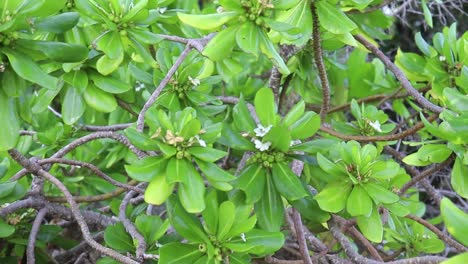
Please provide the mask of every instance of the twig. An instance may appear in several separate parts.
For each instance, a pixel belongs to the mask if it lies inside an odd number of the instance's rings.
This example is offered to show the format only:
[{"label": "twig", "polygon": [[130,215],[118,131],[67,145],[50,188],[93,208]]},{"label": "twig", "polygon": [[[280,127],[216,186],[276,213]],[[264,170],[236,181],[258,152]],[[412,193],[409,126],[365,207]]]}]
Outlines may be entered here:
[{"label": "twig", "polygon": [[313,44],[313,48],[316,66],[318,70],[322,88],[322,106],[320,111],[320,115],[322,122],[324,122],[327,114],[330,107],[330,90],[328,78],[322,56],[323,51],[321,46],[320,27],[320,23],[315,4],[316,3],[312,2],[311,7],[313,23],[313,39],[312,37]]},{"label": "twig", "polygon": [[371,43],[364,37],[360,35],[354,35],[355,39],[359,41],[362,44],[382,61],[385,66],[391,71],[392,71],[395,76],[400,82],[401,84],[414,99],[423,107],[435,113],[439,114],[445,109],[432,103],[419,93],[419,91],[414,88],[405,75],[383,52]]},{"label": "twig", "polygon": [[43,220],[47,212],[47,208],[43,208],[38,211],[38,212],[33,223],[28,240],[27,250],[26,255],[27,253],[27,264],[35,264],[35,255],[34,251],[35,249],[35,244],[40,227]]},{"label": "twig", "polygon": [[[89,251],[91,248],[87,243],[86,241],[83,241],[76,246],[59,255],[58,254],[55,258],[58,263],[66,263],[69,261],[68,260],[76,258],[77,255],[79,255],[83,252]],[[102,241],[104,236],[104,232],[102,231],[93,236],[93,240],[94,239],[98,242]]]},{"label": "twig", "polygon": [[283,260],[275,258],[271,256],[268,256],[264,259],[266,263],[273,264],[303,264],[305,263],[301,260]]},{"label": "twig", "polygon": [[80,161],[63,159],[61,158],[47,158],[49,159],[39,160],[37,163],[40,165],[55,163],[71,165],[76,166],[84,167],[88,169],[96,175],[107,181],[115,186],[128,190],[130,190],[143,194],[144,190],[141,189],[132,185],[122,183],[113,179],[113,178],[109,176],[100,170],[99,168],[92,164]]},{"label": "twig", "polygon": [[382,262],[384,261],[374,246],[370,243],[368,239],[363,236],[354,226],[351,227],[346,230],[354,237],[364,245],[367,250],[372,256],[375,259]]},{"label": "twig", "polygon": [[115,131],[124,130],[134,124],[132,123],[128,123],[124,124],[119,124],[104,126],[85,125],[80,126],[80,130],[87,131],[95,132],[96,131]]},{"label": "twig", "polygon": [[468,248],[464,246],[447,235],[445,234],[433,225],[425,220],[415,215],[409,214],[404,217],[413,220],[424,226],[436,234],[439,238],[440,239],[456,249],[460,252],[464,252],[468,251]]},{"label": "twig", "polygon": [[15,149],[9,149],[8,152],[12,158],[25,168],[31,172],[39,176],[43,177],[55,185],[65,196],[71,208],[72,213],[75,219],[80,227],[83,237],[88,244],[100,252],[116,260],[126,264],[140,264],[127,256],[122,255],[114,250],[103,246],[95,241],[91,235],[87,224],[84,219],[83,215],[81,213],[78,205],[73,199],[73,197],[63,183],[46,171],[41,167],[39,165],[32,162],[25,157]]},{"label": "twig", "polygon": [[[338,138],[346,140],[354,140],[362,142],[388,141],[398,140],[414,134],[418,131],[425,127],[423,122],[419,122],[407,130],[406,130],[396,134],[377,136],[369,136],[351,135],[343,134],[334,130],[326,124],[323,124],[320,128],[320,130]],[[431,122],[437,119],[437,115],[433,115],[427,118]]]},{"label": "twig", "polygon": [[436,172],[441,170],[453,162],[454,158],[454,155],[449,156],[444,162],[432,165],[432,166],[421,172],[417,175],[412,177],[413,178],[401,187],[398,194],[402,195],[407,192],[408,188],[409,189],[416,184],[416,183],[429,176]]},{"label": "twig", "polygon": [[303,225],[300,214],[299,213],[294,207],[292,210],[292,218],[293,220],[299,246],[299,249],[302,256],[302,258],[305,264],[312,264],[312,262],[307,246],[303,229]]},{"label": "twig", "polygon": [[[127,218],[126,213],[128,205],[130,200],[137,192],[129,191],[125,196],[122,201],[119,208],[119,219],[125,227],[126,231],[130,234],[132,238],[138,242],[138,245],[136,251],[136,256],[139,261],[143,261],[143,256],[146,250],[146,243],[145,239],[138,231],[133,223]],[[148,183],[142,183],[137,186],[140,187],[145,187]]]}]

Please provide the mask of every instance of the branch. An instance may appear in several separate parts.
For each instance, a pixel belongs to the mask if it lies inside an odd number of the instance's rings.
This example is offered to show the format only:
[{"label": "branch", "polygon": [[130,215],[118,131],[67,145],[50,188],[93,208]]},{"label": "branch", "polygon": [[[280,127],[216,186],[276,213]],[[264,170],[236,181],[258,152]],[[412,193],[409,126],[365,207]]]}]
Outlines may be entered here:
[{"label": "branch", "polygon": [[320,25],[319,16],[318,18],[316,7],[314,2],[312,2],[311,7],[313,23],[313,48],[316,66],[318,70],[322,88],[322,106],[320,111],[320,115],[322,122],[325,122],[325,118],[329,110],[330,106],[330,90],[328,78],[322,56],[323,51],[321,46]]},{"label": "branch", "polygon": [[34,252],[35,248],[35,244],[40,227],[45,216],[47,212],[47,208],[43,208],[41,209],[40,209],[35,219],[31,228],[31,231],[28,239],[27,252],[27,264],[35,264],[35,254]]},{"label": "branch", "polygon": [[367,40],[367,39],[360,35],[354,35],[355,39],[359,41],[362,44],[382,61],[387,68],[391,71],[400,82],[401,84],[414,99],[423,107],[433,112],[439,114],[445,109],[432,103],[419,93],[419,91],[414,88],[405,75],[386,55],[375,46]]},{"label": "branch", "polygon": [[133,123],[128,123],[124,124],[118,124],[106,126],[102,126],[86,125],[82,125],[80,128],[80,130],[93,132],[98,131],[116,131],[123,130],[133,125]]},{"label": "branch", "polygon": [[[83,252],[91,250],[91,248],[87,243],[86,241],[83,241],[76,246],[65,252],[61,254],[56,256],[55,258],[58,263],[66,263],[71,259],[76,259],[76,256],[80,255]],[[93,236],[94,239],[98,242],[102,241],[103,240],[104,232],[102,231]]]},{"label": "branch", "polygon": [[[143,256],[146,250],[146,243],[145,239],[138,231],[131,221],[127,218],[126,214],[126,210],[128,206],[130,201],[137,192],[129,191],[125,196],[122,201],[119,208],[119,216],[118,214],[119,219],[125,227],[126,231],[130,234],[132,238],[138,242],[138,245],[136,251],[136,256],[139,261],[143,261]],[[144,188],[148,183],[142,183],[138,186]]]},{"label": "branch", "polygon": [[404,193],[418,182],[422,180],[436,172],[441,170],[452,163],[455,157],[453,154],[443,162],[436,164],[433,165],[425,170],[414,176],[413,176],[411,180],[404,185],[402,187],[399,191],[399,195],[403,195]]},{"label": "branch", "polygon": [[82,233],[85,240],[91,246],[100,252],[116,260],[126,264],[139,264],[138,262],[117,252],[114,250],[103,246],[95,241],[92,237],[90,233],[89,228],[85,221],[83,216],[80,211],[78,204],[73,200],[73,197],[63,183],[46,171],[41,167],[39,165],[32,162],[25,157],[15,149],[9,149],[8,152],[12,158],[25,168],[36,175],[43,177],[55,185],[65,196],[67,200],[70,205],[72,213],[75,219],[80,227]]},{"label": "branch", "polygon": [[408,215],[404,217],[407,218],[417,222],[430,230],[437,235],[440,239],[456,249],[460,252],[464,252],[468,251],[468,248],[464,246],[447,235],[445,234],[433,225],[425,220],[415,215],[408,214]]},{"label": "branch", "polygon": [[[334,130],[326,124],[323,124],[320,128],[320,130],[338,138],[345,140],[354,140],[362,142],[388,141],[398,140],[414,134],[423,128],[424,128],[424,123],[420,121],[416,124],[410,128],[406,130],[396,134],[377,136],[373,136],[351,135],[343,134]],[[437,119],[437,115],[433,115],[428,117],[429,123]]]}]

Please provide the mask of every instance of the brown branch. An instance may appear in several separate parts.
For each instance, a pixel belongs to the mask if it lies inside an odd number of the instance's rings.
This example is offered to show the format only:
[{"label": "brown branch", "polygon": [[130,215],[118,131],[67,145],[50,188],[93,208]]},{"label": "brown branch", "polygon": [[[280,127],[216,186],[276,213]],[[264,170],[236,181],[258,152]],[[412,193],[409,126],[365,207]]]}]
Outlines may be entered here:
[{"label": "brown branch", "polygon": [[321,46],[320,25],[319,16],[318,18],[316,7],[314,2],[312,2],[311,7],[313,23],[313,39],[312,37],[313,44],[313,48],[316,66],[318,70],[322,88],[322,104],[320,112],[320,115],[322,122],[325,122],[325,118],[329,110],[330,106],[330,88],[328,78],[325,67],[323,59],[323,51]]},{"label": "brown branch", "polygon": [[407,218],[417,222],[430,230],[438,236],[438,238],[445,242],[456,249],[460,252],[464,252],[468,251],[468,248],[464,246],[447,235],[445,234],[433,225],[425,220],[415,215],[409,214],[405,217]]},{"label": "brown branch", "polygon": [[305,263],[301,260],[283,260],[275,258],[271,256],[266,256],[268,257],[265,257],[264,261],[269,264],[303,264]]},{"label": "brown branch", "polygon": [[403,195],[405,193],[413,186],[418,182],[422,180],[436,172],[440,171],[441,170],[452,163],[455,157],[456,156],[452,154],[452,155],[442,162],[437,164],[435,164],[425,170],[414,176],[413,176],[411,180],[402,186],[402,187],[399,191],[399,195]]},{"label": "brown branch", "polygon": [[120,107],[129,113],[134,117],[138,117],[138,113],[135,112],[128,103],[119,98],[116,97],[117,103]]},{"label": "brown branch", "polygon": [[41,167],[39,165],[32,162],[25,157],[15,149],[9,149],[8,152],[12,158],[25,168],[36,175],[43,177],[55,185],[65,196],[71,208],[72,213],[79,226],[83,235],[84,240],[91,246],[97,250],[101,253],[106,255],[116,260],[126,264],[140,264],[127,256],[122,255],[114,250],[103,246],[95,241],[91,235],[89,228],[83,216],[80,211],[78,204],[73,200],[73,197],[63,183],[46,171]]},{"label": "brown branch", "polygon": [[46,208],[41,208],[38,212],[33,223],[28,240],[27,251],[26,253],[27,257],[27,264],[35,264],[35,254],[34,252],[35,248],[35,244],[40,227],[45,216],[46,216],[47,210]]},{"label": "brown branch", "polygon": [[362,233],[357,230],[353,225],[352,227],[348,228],[347,231],[350,234],[357,240],[361,243],[372,256],[375,259],[382,262],[384,261],[374,246],[370,243],[368,239],[364,237]]},{"label": "brown branch", "polygon": [[422,107],[427,109],[433,112],[439,114],[445,109],[432,103],[419,93],[419,91],[414,88],[405,75],[383,52],[371,43],[364,37],[360,35],[354,35],[355,39],[359,41],[362,44],[382,61],[385,66],[392,72],[402,85],[407,91]]},{"label": "brown branch", "polygon": [[[83,252],[84,252],[88,251],[92,249],[87,243],[86,241],[83,241],[76,246],[59,255],[58,254],[55,258],[58,263],[68,263],[68,260],[73,259],[74,259]],[[104,236],[104,232],[102,231],[92,236],[97,242],[101,242],[102,241]]]},{"label": "brown branch", "polygon": [[[325,124],[320,127],[320,130],[338,138],[345,140],[354,140],[362,142],[388,141],[398,140],[414,134],[418,131],[425,127],[423,122],[419,122],[407,130],[406,130],[396,134],[377,136],[369,136],[351,135],[343,134],[332,129],[329,125]],[[437,115],[433,115],[427,118],[431,122],[437,119]]]},{"label": "brown branch", "polygon": [[124,124],[119,124],[104,126],[85,125],[80,126],[80,130],[93,132],[98,131],[116,131],[123,130],[133,125],[133,123],[128,123]]},{"label": "brown branch", "polygon": [[305,264],[312,264],[312,261],[308,250],[306,241],[303,229],[303,225],[300,214],[299,213],[294,207],[292,210],[292,217],[294,224],[294,228],[295,226],[297,241],[298,239],[299,249],[303,260]]}]

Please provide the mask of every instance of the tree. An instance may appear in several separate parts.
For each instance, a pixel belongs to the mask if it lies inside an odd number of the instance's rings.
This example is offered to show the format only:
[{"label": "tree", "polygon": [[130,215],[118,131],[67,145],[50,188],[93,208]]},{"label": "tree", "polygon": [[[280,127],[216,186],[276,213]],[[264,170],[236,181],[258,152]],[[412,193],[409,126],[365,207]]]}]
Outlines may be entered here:
[{"label": "tree", "polygon": [[[377,47],[392,37],[394,18],[381,10],[393,7],[392,1],[264,0],[220,1],[136,0],[12,0],[0,2],[0,119],[5,123],[0,132],[0,263],[250,263],[330,263],[341,262],[376,263],[393,259],[393,263],[441,263],[465,263],[467,258],[468,137],[468,34],[458,35],[455,23],[434,34],[431,40],[416,32],[414,39],[419,53],[398,50],[393,59]],[[426,24],[433,27],[431,11],[445,4],[438,1],[419,2]],[[457,0],[445,3],[456,7]]]}]

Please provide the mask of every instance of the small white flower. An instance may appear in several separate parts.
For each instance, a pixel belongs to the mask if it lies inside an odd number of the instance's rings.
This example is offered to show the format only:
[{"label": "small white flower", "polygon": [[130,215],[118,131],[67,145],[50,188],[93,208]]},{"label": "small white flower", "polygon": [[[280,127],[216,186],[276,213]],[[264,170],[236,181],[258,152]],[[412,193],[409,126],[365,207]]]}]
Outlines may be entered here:
[{"label": "small white flower", "polygon": [[217,7],[216,11],[218,12],[216,13],[220,13],[224,12],[224,8],[222,6],[218,6],[220,7]]},{"label": "small white flower", "polygon": [[371,127],[372,125],[372,128],[378,132],[382,132],[381,127],[381,126],[378,120],[374,121],[375,122],[370,121],[368,122]]},{"label": "small white flower", "polygon": [[291,140],[290,145],[291,146],[293,146],[301,143],[301,141],[299,140]]},{"label": "small white flower", "polygon": [[246,242],[246,238],[244,233],[241,233],[241,238],[243,242]]},{"label": "small white flower", "polygon": [[439,60],[442,61],[446,61],[446,57],[444,56],[439,56]]},{"label": "small white flower", "polygon": [[207,146],[205,141],[198,136],[200,135],[195,135],[195,139],[197,139],[198,143],[199,141],[200,146],[205,147]]},{"label": "small white flower", "polygon": [[163,246],[163,245],[157,242],[155,244],[157,248],[158,246],[158,248]]},{"label": "small white flower", "polygon": [[264,143],[259,140],[255,139],[254,144],[255,142],[255,146],[258,150],[263,151],[268,150],[272,143],[270,142],[266,142]]},{"label": "small white flower", "polygon": [[158,10],[160,14],[164,14],[166,12],[167,8],[168,7],[160,7],[162,8],[157,8],[157,12]]},{"label": "small white flower", "polygon": [[200,85],[200,80],[196,78],[193,78],[190,76],[188,77],[191,82],[194,86],[196,86]]},{"label": "small white flower", "polygon": [[256,136],[261,137],[265,136],[270,130],[272,127],[272,125],[270,125],[266,127],[263,127],[260,123],[257,128],[254,129],[254,131],[256,135]]}]

